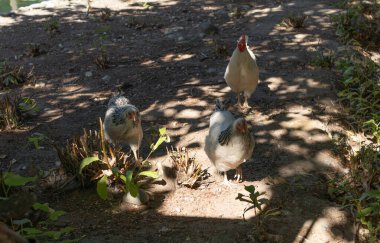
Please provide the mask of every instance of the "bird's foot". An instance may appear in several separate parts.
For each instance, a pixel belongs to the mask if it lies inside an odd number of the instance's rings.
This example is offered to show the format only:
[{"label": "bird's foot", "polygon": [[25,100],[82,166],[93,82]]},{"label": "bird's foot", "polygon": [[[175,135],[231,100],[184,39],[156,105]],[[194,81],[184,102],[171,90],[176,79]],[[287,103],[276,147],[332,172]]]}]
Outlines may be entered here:
[{"label": "bird's foot", "polygon": [[236,180],[236,182],[241,183],[243,181],[242,178],[242,169],[240,166],[236,168],[236,172],[234,177]]}]

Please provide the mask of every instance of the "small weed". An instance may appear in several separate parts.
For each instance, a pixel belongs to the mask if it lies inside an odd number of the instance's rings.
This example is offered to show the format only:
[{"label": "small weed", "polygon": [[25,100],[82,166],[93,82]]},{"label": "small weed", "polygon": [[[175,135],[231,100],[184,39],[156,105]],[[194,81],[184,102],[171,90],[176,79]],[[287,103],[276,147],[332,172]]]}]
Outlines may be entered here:
[{"label": "small weed", "polygon": [[0,102],[0,129],[14,129],[20,126],[22,121],[29,117],[35,116],[39,110],[35,101],[35,100],[28,97],[17,97],[12,100],[9,96],[5,96]]},{"label": "small weed", "polygon": [[190,157],[187,149],[184,146],[183,148],[175,150],[172,147],[171,151],[167,150],[168,155],[174,163],[177,174],[177,184],[186,186],[192,188],[198,187],[203,179],[206,179],[208,175],[207,170],[202,170],[202,166],[194,157]]},{"label": "small weed", "polygon": [[94,63],[95,61],[95,63],[99,69],[104,70],[110,67],[110,61],[108,55],[106,53],[102,53],[96,57]]},{"label": "small weed", "polygon": [[290,28],[302,28],[305,26],[305,22],[307,18],[307,16],[301,13],[292,13],[283,19],[279,25],[283,27]]},{"label": "small weed", "polygon": [[58,20],[54,19],[51,19],[47,21],[45,25],[45,32],[46,30],[49,34],[53,35],[52,34],[58,33],[60,32],[59,28],[60,24]]},{"label": "small weed", "polygon": [[29,137],[28,138],[28,142],[34,146],[36,150],[37,149],[41,149],[44,148],[40,146],[40,143],[48,139],[46,136],[40,133],[34,133]]},{"label": "small weed", "polygon": [[110,21],[112,16],[112,11],[108,8],[104,8],[102,9],[101,9],[100,13],[100,17],[103,22]]},{"label": "small weed", "polygon": [[47,52],[44,50],[42,50],[41,45],[34,43],[29,43],[27,46],[26,51],[25,49],[24,55],[31,57],[36,57],[44,54]]},{"label": "small weed", "polygon": [[312,65],[317,66],[324,68],[328,68],[330,69],[334,67],[336,59],[337,59],[334,51],[330,50],[326,51],[328,52],[318,52],[312,57],[311,62]]},{"label": "small weed", "polygon": [[380,29],[378,25],[380,19],[380,15],[378,14],[380,10],[380,6],[378,2],[373,0],[371,1],[346,1],[345,6],[346,11],[343,12],[333,17],[332,19],[336,27],[336,33],[339,38],[345,43],[355,45],[363,45],[369,47],[375,47],[379,45],[380,39]]},{"label": "small weed", "polygon": [[0,90],[19,86],[21,84],[29,83],[33,83],[34,81],[33,69],[28,72],[24,70],[25,69],[21,66],[12,66],[10,65],[6,62],[0,62]]},{"label": "small weed", "polygon": [[228,14],[229,17],[239,19],[243,17],[245,16],[243,15],[247,12],[246,11],[239,7],[236,7],[232,8],[230,12]]},{"label": "small weed", "polygon": [[258,198],[266,193],[256,191],[254,186],[252,185],[250,186],[246,186],[244,187],[247,192],[249,192],[249,195],[245,195],[240,193],[238,193],[238,196],[234,199],[241,201],[246,202],[250,204],[251,205],[244,209],[243,216],[244,221],[245,219],[245,213],[250,210],[253,209],[255,210],[255,214],[257,209],[261,212],[263,210],[262,206],[265,204],[269,204],[270,201],[269,200],[265,198],[259,198],[261,199]]}]

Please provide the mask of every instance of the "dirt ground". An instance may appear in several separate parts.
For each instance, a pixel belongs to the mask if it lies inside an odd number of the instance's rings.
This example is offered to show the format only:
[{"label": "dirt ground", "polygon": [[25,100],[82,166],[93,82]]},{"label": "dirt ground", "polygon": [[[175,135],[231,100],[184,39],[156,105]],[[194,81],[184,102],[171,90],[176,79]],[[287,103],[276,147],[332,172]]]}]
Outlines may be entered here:
[{"label": "dirt ground", "polygon": [[[353,223],[348,212],[342,209],[329,198],[327,191],[327,179],[345,172],[328,134],[342,131],[336,120],[339,109],[336,103],[334,84],[338,77],[331,70],[312,67],[309,63],[316,51],[328,48],[337,51],[341,48],[330,22],[330,16],[338,11],[329,1],[314,0],[230,1],[201,0],[149,1],[149,7],[138,2],[110,0],[106,1],[93,0],[90,15],[86,16],[86,1],[75,0],[71,1],[57,0],[21,9],[17,12],[0,18],[0,58],[29,68],[33,66],[37,84],[0,92],[0,96],[7,94],[34,97],[41,110],[38,116],[30,120],[17,130],[0,132],[0,154],[7,154],[6,159],[0,159],[3,166],[11,159],[17,159],[12,169],[24,174],[30,172],[33,164],[45,171],[57,166],[58,156],[53,148],[47,145],[38,151],[26,142],[28,137],[36,131],[63,145],[71,137],[82,133],[83,128],[97,129],[98,117],[104,117],[107,101],[119,86],[140,110],[145,133],[143,155],[148,152],[148,137],[152,127],[166,126],[172,139],[171,146],[186,146],[206,168],[210,164],[203,150],[210,115],[217,97],[236,99],[223,81],[224,71],[239,36],[244,32],[249,36],[249,44],[257,57],[260,74],[260,82],[250,101],[252,108],[244,113],[253,126],[256,144],[252,159],[243,165],[244,182],[230,188],[222,185],[218,178],[211,177],[197,190],[181,187],[171,192],[163,188],[156,188],[154,200],[145,208],[137,208],[123,204],[118,200],[101,201],[93,188],[57,195],[44,195],[51,207],[68,212],[58,224],[76,227],[75,236],[84,236],[83,242],[284,242],[353,242],[355,237]],[[247,222],[243,222],[242,213],[247,204],[234,199],[238,193],[244,193],[244,185],[253,185],[271,201],[271,207],[280,209],[281,214],[266,221],[265,231],[261,232],[256,226],[258,216],[252,210],[246,214]],[[301,12],[308,16],[303,29],[287,29],[277,24],[292,12]],[[93,61],[102,49],[110,54],[111,68],[99,70]],[[24,55],[29,43],[38,43],[46,53],[36,57]],[[46,23],[53,19],[59,21],[59,33],[49,34],[45,29]],[[110,21],[101,21],[99,9],[107,7],[113,11]],[[165,160],[165,151],[163,146],[152,158],[157,163]],[[218,34],[210,33],[210,26],[217,26]],[[219,43],[215,48],[212,39]]]}]

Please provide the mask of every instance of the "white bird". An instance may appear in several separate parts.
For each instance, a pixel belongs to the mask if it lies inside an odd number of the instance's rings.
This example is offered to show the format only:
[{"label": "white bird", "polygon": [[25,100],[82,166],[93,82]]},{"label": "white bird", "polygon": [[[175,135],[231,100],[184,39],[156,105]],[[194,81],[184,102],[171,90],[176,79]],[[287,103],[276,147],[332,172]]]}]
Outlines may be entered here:
[{"label": "white bird", "polygon": [[130,102],[127,98],[121,95],[118,95],[111,98],[108,104],[108,108],[105,115],[103,127],[106,140],[111,143],[115,145],[120,143],[121,144],[125,143],[129,145],[135,157],[136,161],[138,161],[138,151],[140,147],[143,136],[143,133],[141,123],[141,118],[139,110],[133,105]]},{"label": "white bird", "polygon": [[242,180],[242,170],[240,165],[251,158],[255,144],[255,141],[248,127],[247,121],[243,118],[236,119],[231,112],[225,109],[218,99],[216,102],[216,108],[210,119],[209,133],[206,137],[205,142],[205,152],[218,171],[224,172],[224,182],[228,184],[227,171],[232,169],[236,169],[236,177],[238,182]]},{"label": "white bird", "polygon": [[251,95],[256,89],[258,83],[259,77],[259,69],[256,62],[256,58],[254,54],[247,45],[248,37],[243,33],[237,42],[237,46],[234,51],[227,66],[224,77],[226,82],[233,92],[237,93],[239,107],[241,107],[240,95],[242,92],[245,99],[243,107],[249,108],[248,99]]}]

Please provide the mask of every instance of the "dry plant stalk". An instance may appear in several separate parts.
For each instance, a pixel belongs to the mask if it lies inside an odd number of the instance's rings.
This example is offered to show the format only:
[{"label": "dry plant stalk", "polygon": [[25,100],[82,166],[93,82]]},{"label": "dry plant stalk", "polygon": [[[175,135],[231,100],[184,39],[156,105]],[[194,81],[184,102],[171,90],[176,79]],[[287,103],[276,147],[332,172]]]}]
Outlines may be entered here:
[{"label": "dry plant stalk", "polygon": [[3,89],[12,87],[16,86],[20,84],[30,83],[34,83],[35,79],[34,78],[33,71],[33,67],[29,72],[24,70],[25,69],[21,66],[17,66],[13,67],[8,64],[4,62],[3,62],[1,63],[0,64],[0,90]]},{"label": "dry plant stalk", "polygon": [[193,157],[189,157],[189,153],[187,147],[180,148],[175,149],[171,148],[170,152],[167,148],[167,153],[174,163],[176,171],[178,172],[177,181],[178,184],[186,186],[192,188],[199,186],[201,180],[205,179],[207,175],[207,171],[202,169],[202,165]]},{"label": "dry plant stalk", "polygon": [[108,56],[106,55],[108,54],[103,53],[101,54],[100,55],[96,57],[94,61],[98,68],[102,70],[104,70],[110,67],[110,61]]},{"label": "dry plant stalk", "polygon": [[[66,173],[76,176],[84,182],[89,183],[89,182],[97,179],[104,169],[107,169],[105,163],[113,167],[118,166],[121,174],[131,165],[131,156],[126,154],[119,148],[114,148],[108,145],[108,149],[106,148],[106,144],[104,140],[104,136],[102,132],[100,133],[96,131],[88,130],[84,129],[84,135],[75,137],[69,141],[65,147],[55,146],[63,167]],[[82,174],[79,174],[80,165],[83,159],[91,156],[98,156],[104,163],[101,162],[92,164],[83,169]]]},{"label": "dry plant stalk", "polygon": [[6,95],[4,99],[0,101],[0,129],[8,129],[6,128],[12,129],[16,128],[20,125],[21,119],[21,115],[18,109],[17,108],[17,98],[14,100],[12,100],[7,96]]}]

